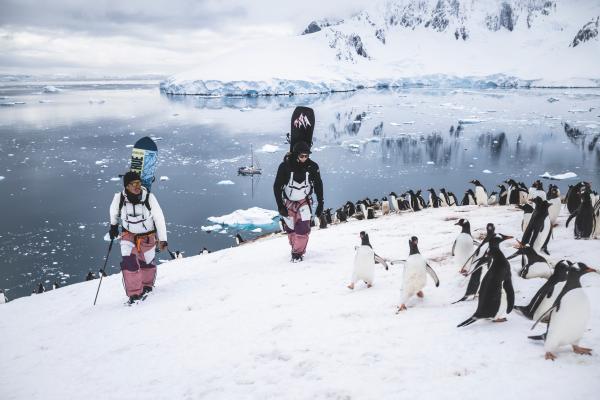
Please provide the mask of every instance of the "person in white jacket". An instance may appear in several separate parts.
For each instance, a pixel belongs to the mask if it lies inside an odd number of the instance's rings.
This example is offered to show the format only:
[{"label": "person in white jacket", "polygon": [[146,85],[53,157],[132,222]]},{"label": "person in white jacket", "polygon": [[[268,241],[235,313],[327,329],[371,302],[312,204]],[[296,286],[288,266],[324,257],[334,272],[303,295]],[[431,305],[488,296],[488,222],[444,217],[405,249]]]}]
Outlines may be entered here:
[{"label": "person in white jacket", "polygon": [[110,235],[111,241],[119,237],[119,221],[121,226],[120,244],[122,257],[121,266],[126,293],[131,304],[153,289],[156,276],[156,266],[154,262],[157,243],[160,250],[164,250],[168,246],[166,226],[163,212],[155,196],[143,187],[138,173],[131,171],[125,174],[123,179],[124,191],[115,194],[110,207]]}]

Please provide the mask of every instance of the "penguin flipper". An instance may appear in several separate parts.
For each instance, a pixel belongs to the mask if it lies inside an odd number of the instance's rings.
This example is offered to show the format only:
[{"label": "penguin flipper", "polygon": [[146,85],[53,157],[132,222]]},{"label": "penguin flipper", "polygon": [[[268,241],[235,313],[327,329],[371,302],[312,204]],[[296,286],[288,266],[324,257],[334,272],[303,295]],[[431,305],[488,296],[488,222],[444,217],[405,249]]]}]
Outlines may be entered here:
[{"label": "penguin flipper", "polygon": [[544,334],[532,336],[528,336],[529,339],[536,340],[544,340],[545,342],[546,336],[547,336],[545,332]]},{"label": "penguin flipper", "polygon": [[426,264],[426,270],[427,272],[431,277],[434,280],[436,287],[439,287],[439,279],[437,275],[430,265],[428,264]]},{"label": "penguin flipper", "polygon": [[462,327],[467,326],[477,321],[479,319],[473,316],[468,319],[464,321],[458,325],[456,326],[458,327]]},{"label": "penguin flipper", "polygon": [[505,279],[503,283],[503,287],[507,297],[507,311],[506,309],[507,314],[511,312],[514,307],[514,303],[515,299],[514,289],[512,283],[512,281],[509,277],[509,279]]},{"label": "penguin flipper", "polygon": [[534,324],[531,329],[532,331],[537,325],[537,324],[543,320],[551,314],[557,307],[555,304],[554,306],[553,306],[542,314]]},{"label": "penguin flipper", "polygon": [[572,213],[569,217],[566,222],[566,227],[568,227],[570,222],[573,218],[577,216],[579,210],[576,210],[576,211]]},{"label": "penguin flipper", "polygon": [[374,254],[375,259],[375,263],[378,263],[382,264],[385,268],[385,270],[389,270],[388,264],[387,263],[385,259],[376,254]]},{"label": "penguin flipper", "polygon": [[465,296],[460,299],[456,301],[451,303],[451,304],[455,304],[465,300],[469,297],[467,296]]},{"label": "penguin flipper", "polygon": [[452,256],[455,256],[455,250],[456,242],[456,238],[455,240],[452,247]]}]

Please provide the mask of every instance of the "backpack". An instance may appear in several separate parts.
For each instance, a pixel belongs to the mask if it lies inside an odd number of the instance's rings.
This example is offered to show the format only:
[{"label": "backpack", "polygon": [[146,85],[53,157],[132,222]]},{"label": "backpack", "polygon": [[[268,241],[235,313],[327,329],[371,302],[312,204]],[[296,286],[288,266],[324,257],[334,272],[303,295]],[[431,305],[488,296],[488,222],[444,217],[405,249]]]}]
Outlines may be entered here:
[{"label": "backpack", "polygon": [[308,107],[298,106],[295,109],[292,115],[290,132],[287,137],[288,141],[290,144],[290,152],[292,152],[294,146],[297,142],[304,141],[310,146],[312,146],[313,140],[312,141],[315,122],[315,117],[314,110]]},{"label": "backpack", "polygon": [[[147,193],[146,197],[143,203],[141,203],[146,207],[148,211],[151,211],[151,207],[149,203],[149,199],[150,193]],[[119,213],[120,213],[123,206],[125,202],[125,197],[121,191],[120,195],[119,208],[118,207]]]}]

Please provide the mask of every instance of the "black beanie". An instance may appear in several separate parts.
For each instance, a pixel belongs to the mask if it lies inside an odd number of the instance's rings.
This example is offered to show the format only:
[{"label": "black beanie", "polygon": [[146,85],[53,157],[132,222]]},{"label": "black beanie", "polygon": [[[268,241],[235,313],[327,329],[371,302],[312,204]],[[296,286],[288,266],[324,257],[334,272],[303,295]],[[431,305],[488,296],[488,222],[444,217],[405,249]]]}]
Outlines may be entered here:
[{"label": "black beanie", "polygon": [[141,180],[139,173],[138,173],[134,171],[128,171],[123,177],[123,184],[125,188],[129,183],[131,183],[132,181]]},{"label": "black beanie", "polygon": [[310,147],[307,143],[303,141],[299,141],[294,145],[293,149],[293,153],[297,154],[295,155],[302,154],[311,154]]}]

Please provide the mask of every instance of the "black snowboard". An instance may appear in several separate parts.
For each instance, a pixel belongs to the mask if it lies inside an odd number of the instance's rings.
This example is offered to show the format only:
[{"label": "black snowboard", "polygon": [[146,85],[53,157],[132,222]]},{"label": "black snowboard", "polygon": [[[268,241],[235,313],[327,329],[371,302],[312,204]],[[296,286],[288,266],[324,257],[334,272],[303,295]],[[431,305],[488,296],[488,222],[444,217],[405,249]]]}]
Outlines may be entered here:
[{"label": "black snowboard", "polygon": [[290,132],[289,136],[290,152],[292,151],[295,144],[301,141],[305,142],[310,146],[312,146],[313,140],[312,141],[315,122],[315,115],[313,109],[308,107],[298,106],[295,109],[292,115]]}]

